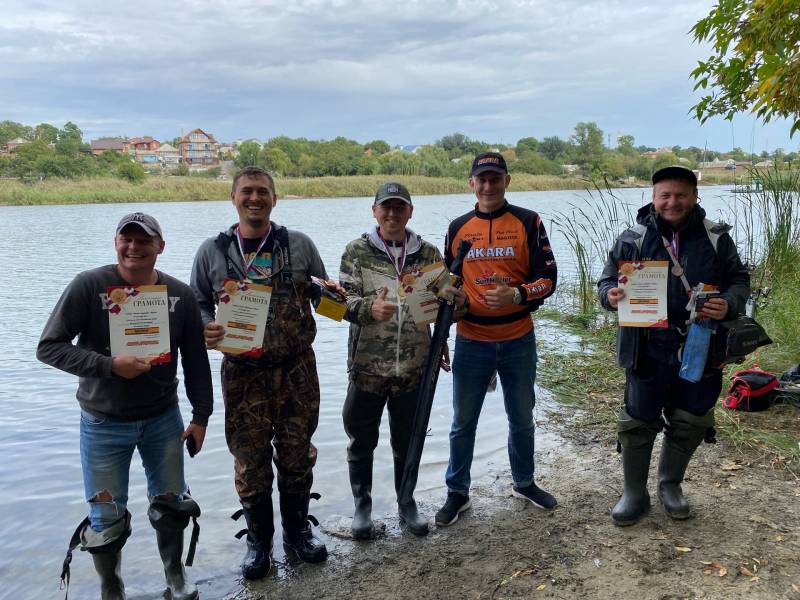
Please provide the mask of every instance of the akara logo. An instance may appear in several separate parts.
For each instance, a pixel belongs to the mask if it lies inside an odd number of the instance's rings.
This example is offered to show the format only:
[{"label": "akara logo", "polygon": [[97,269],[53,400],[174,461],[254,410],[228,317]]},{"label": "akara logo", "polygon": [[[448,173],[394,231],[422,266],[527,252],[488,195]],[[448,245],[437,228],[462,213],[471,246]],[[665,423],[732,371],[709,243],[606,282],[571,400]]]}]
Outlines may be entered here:
[{"label": "akara logo", "polygon": [[498,246],[494,247],[475,247],[471,248],[467,254],[466,259],[469,260],[473,259],[490,258],[502,257],[503,258],[510,258],[515,256],[514,246],[505,246],[507,247]]}]

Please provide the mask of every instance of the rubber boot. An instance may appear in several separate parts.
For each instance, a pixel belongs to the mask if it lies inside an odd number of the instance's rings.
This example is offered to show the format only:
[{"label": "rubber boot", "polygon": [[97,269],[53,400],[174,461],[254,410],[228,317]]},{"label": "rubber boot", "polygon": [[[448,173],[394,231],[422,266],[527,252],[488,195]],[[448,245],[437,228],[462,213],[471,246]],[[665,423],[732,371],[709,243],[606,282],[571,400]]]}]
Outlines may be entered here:
[{"label": "rubber boot", "polygon": [[674,519],[683,520],[691,517],[689,505],[683,494],[681,485],[688,465],[693,454],[705,437],[706,430],[714,424],[713,409],[703,416],[697,416],[680,409],[676,409],[667,414],[668,423],[665,430],[665,436],[658,467],[658,497],[667,514]]},{"label": "rubber boot", "polygon": [[271,569],[271,553],[274,530],[273,511],[271,495],[259,495],[254,497],[241,500],[243,511],[247,524],[247,551],[242,563],[242,574],[245,579],[252,580],[264,578]]},{"label": "rubber boot", "polygon": [[405,524],[409,531],[416,536],[424,536],[428,534],[429,530],[429,526],[427,520],[418,513],[418,509],[415,500],[412,498],[409,502],[401,504],[399,501],[399,495],[405,463],[405,458],[396,458],[394,460],[394,473],[395,487],[398,498],[398,512],[401,524]]},{"label": "rubber boot", "polygon": [[354,499],[355,509],[352,524],[352,534],[354,539],[368,539],[372,537],[373,531],[373,524],[371,516],[372,504],[371,494],[372,478],[372,459],[349,463],[349,475],[351,488]]},{"label": "rubber boot", "polygon": [[114,553],[93,552],[92,557],[95,568],[99,576],[101,585],[101,600],[126,600],[124,584],[121,575],[121,550]]},{"label": "rubber boot", "polygon": [[621,446],[624,481],[623,495],[613,508],[611,514],[614,524],[620,526],[634,525],[650,510],[650,498],[647,488],[647,483],[651,456],[655,438],[660,428],[656,425],[651,425],[634,419],[623,411],[618,422],[618,438]]},{"label": "rubber boot", "polygon": [[184,534],[183,530],[177,531],[164,531],[156,530],[157,544],[164,568],[165,576],[169,592],[173,600],[193,600],[199,597],[196,586],[192,583],[187,581],[182,560]]},{"label": "rubber boot", "polygon": [[[284,492],[280,494],[280,508],[282,517],[284,549],[288,552],[293,552],[303,562],[316,563],[326,561],[328,554],[326,547],[319,539],[314,536],[309,523],[313,519],[314,524],[318,524],[314,518],[308,515],[308,509],[310,497],[310,493],[298,494],[289,494]],[[315,493],[316,498],[320,497]]]}]

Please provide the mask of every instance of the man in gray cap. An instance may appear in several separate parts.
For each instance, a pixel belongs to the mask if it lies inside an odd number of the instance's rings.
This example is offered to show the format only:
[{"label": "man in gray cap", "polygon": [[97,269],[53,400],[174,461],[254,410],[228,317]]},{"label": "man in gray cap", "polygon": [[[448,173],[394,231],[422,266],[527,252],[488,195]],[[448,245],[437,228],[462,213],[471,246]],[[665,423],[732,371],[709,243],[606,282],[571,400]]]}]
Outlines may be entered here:
[{"label": "man in gray cap", "polygon": [[[384,407],[388,405],[395,489],[399,491],[412,430],[417,394],[430,341],[429,326],[415,323],[403,298],[403,288],[422,269],[443,259],[437,248],[406,227],[413,212],[411,197],[406,187],[399,183],[388,182],[378,188],[372,208],[376,223],[357,239],[348,244],[341,259],[340,282],[346,292],[347,310],[345,317],[351,323],[348,350],[349,387],[343,409],[344,427],[349,439],[347,452],[350,482],[355,504],[352,533],[358,540],[372,537],[371,499],[373,454],[378,442],[379,428]],[[428,523],[418,512],[413,498],[410,503],[398,504],[399,520],[415,535],[422,536],[428,534]]]},{"label": "man in gray cap", "polygon": [[[105,600],[126,598],[121,573],[121,550],[131,532],[131,516],[127,509],[129,469],[134,449],[139,451],[145,471],[150,502],[148,513],[156,538],[172,600],[197,598],[197,587],[186,580],[182,559],[183,531],[193,517],[195,529],[185,564],[191,565],[197,530],[196,518],[201,513],[184,479],[183,441],[192,456],[202,448],[208,420],[213,408],[211,377],[203,336],[203,326],[197,302],[189,286],[155,269],[156,260],[166,247],[159,224],[152,216],[137,212],[121,218],[114,237],[118,262],[80,273],[68,285],[46,324],[37,349],[38,360],[79,377],[77,397],[81,408],[80,450],[86,500],[89,504],[89,516],[79,525],[71,541],[62,579],[69,583],[69,560],[77,545],[91,554],[101,582],[101,597]],[[130,340],[121,353],[111,317],[127,309],[132,313],[138,304],[167,314],[167,322],[149,323],[144,334],[161,334],[156,338]],[[180,352],[186,392],[192,407],[192,421],[185,429],[178,405],[177,361]],[[154,343],[163,349],[157,356],[143,356],[135,348]]]},{"label": "man in gray cap", "polygon": [[660,328],[619,327],[617,338],[618,364],[626,370],[624,405],[618,420],[618,438],[622,456],[624,491],[611,513],[614,524],[624,527],[638,522],[651,506],[647,483],[653,445],[659,431],[665,430],[658,468],[658,497],[668,515],[675,519],[687,519],[691,514],[681,486],[691,456],[714,426],[714,407],[722,386],[722,370],[708,366],[698,382],[690,382],[679,377],[680,353],[687,332],[689,291],[701,282],[717,291],[696,314],[700,317],[719,321],[743,313],[750,288],[749,274],[741,262],[734,242],[729,234],[730,227],[705,219],[705,212],[698,204],[697,178],[692,171],[680,166],[668,166],[653,173],[652,202],[639,209],[635,226],[622,233],[611,250],[598,284],[600,302],[607,310],[617,310],[626,293],[619,285],[621,261],[663,261],[669,265],[667,292],[667,327]]}]

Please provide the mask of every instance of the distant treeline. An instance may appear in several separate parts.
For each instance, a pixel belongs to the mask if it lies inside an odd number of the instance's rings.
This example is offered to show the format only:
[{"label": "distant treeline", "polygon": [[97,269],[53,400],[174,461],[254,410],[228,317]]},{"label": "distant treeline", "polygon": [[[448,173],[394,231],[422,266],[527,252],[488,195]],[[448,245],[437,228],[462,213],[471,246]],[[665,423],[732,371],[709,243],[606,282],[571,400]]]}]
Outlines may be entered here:
[{"label": "distant treeline", "polygon": [[[754,158],[739,148],[725,154],[694,147],[661,149],[653,155],[656,149],[636,144],[632,135],[618,135],[613,148],[607,147],[605,133],[594,122],[580,122],[567,141],[555,136],[542,138],[526,137],[511,145],[474,140],[459,132],[445,136],[431,144],[402,149],[390,146],[385,140],[375,140],[364,144],[341,137],[330,140],[310,140],[303,138],[275,137],[263,143],[253,140],[238,144],[235,152],[221,155],[220,159],[233,160],[236,166],[259,165],[280,177],[314,178],[327,176],[386,175],[467,178],[473,157],[482,151],[497,150],[504,154],[511,172],[536,175],[606,177],[610,182],[631,178],[647,180],[656,169],[670,164],[683,164],[693,169],[703,160],[725,159],[744,160],[771,158],[777,163],[795,161],[798,153],[785,154],[781,149]],[[0,124],[0,147],[12,139],[21,138],[31,141],[0,157],[0,177],[14,177],[26,181],[37,181],[49,178],[119,177],[134,182],[144,181],[147,172],[129,156],[108,151],[98,156],[92,156],[79,128],[69,121],[61,130],[45,122],[34,127],[3,120]],[[182,164],[173,174],[188,175],[188,168]],[[219,168],[207,171],[206,176],[217,177]]]}]

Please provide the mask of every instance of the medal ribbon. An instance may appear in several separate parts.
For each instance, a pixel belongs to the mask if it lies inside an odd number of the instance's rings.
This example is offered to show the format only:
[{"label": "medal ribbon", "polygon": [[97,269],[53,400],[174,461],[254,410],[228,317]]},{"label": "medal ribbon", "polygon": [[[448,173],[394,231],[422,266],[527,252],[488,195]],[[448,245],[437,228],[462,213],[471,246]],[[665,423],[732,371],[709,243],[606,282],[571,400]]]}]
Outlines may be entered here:
[{"label": "medal ribbon", "polygon": [[249,260],[246,257],[244,246],[244,240],[241,234],[240,228],[237,225],[236,234],[238,244],[243,261],[245,278],[249,276],[250,268],[263,248],[271,232],[271,226],[262,237],[255,252]]},{"label": "medal ribbon", "polygon": [[402,275],[406,254],[406,243],[405,232],[403,239],[401,252],[399,257],[395,257],[394,253],[390,250],[391,249],[378,230],[378,235],[382,242],[387,254],[392,259],[392,264],[397,275],[398,283],[402,283]]},{"label": "medal ribbon", "polygon": [[668,241],[663,235],[662,239],[665,248],[673,264],[672,271],[673,275],[679,276],[688,295],[691,295],[692,289],[690,285],[683,269],[680,265],[676,256],[676,254],[673,250],[673,244],[675,241],[673,238],[673,242]]}]

